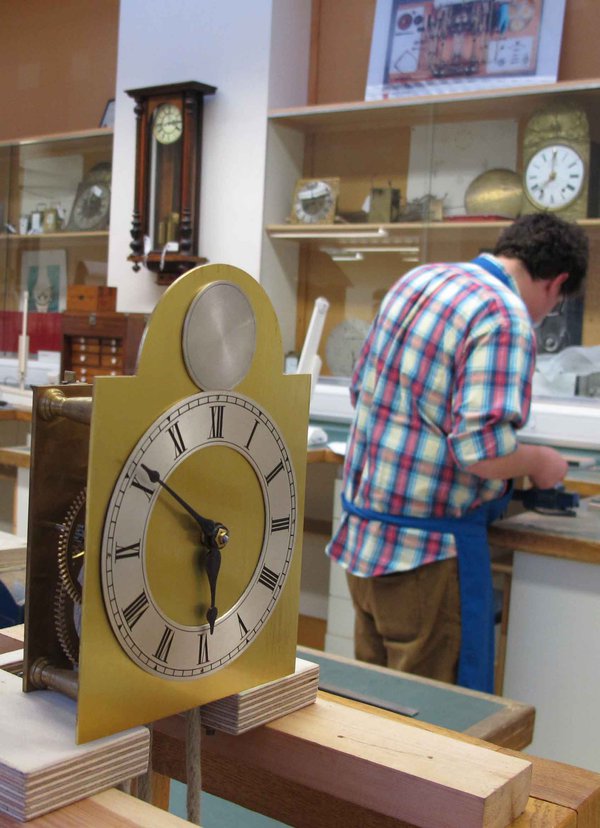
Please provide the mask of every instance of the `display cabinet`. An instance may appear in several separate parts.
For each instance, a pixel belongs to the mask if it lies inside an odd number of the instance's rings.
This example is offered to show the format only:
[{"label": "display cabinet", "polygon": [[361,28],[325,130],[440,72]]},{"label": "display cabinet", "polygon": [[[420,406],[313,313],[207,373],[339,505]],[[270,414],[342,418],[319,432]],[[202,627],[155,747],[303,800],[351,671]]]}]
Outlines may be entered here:
[{"label": "display cabinet", "polygon": [[[600,248],[600,219],[598,145],[600,138],[600,80],[487,92],[308,107],[270,112],[266,207],[268,243],[265,247],[263,283],[284,309],[286,297],[296,299],[295,330],[283,329],[287,347],[298,350],[302,344],[316,297],[323,296],[331,303],[321,342],[322,376],[348,377],[360,344],[385,292],[400,275],[418,264],[433,261],[463,261],[492,248],[500,231],[521,213],[550,209],[585,226],[591,242],[591,267],[583,299],[570,301],[568,315],[552,322],[552,330],[540,333],[540,350],[551,354],[570,344],[600,344],[600,288],[598,255]],[[296,182],[300,179],[339,179],[335,220],[329,223],[291,219]],[[585,382],[574,393],[594,394],[595,383]]]},{"label": "display cabinet", "polygon": [[67,312],[62,314],[62,344],[61,377],[67,371],[74,372],[76,381],[85,382],[92,382],[95,376],[114,376],[135,373],[139,348],[147,320],[144,314],[108,312],[89,313],[79,312]]},{"label": "display cabinet", "polygon": [[103,128],[87,131],[0,143],[0,350],[8,354],[16,352],[18,335],[21,331],[21,313],[26,295],[29,314],[30,351],[60,350],[60,312],[66,309],[67,286],[74,284],[105,284],[107,275],[108,232],[110,205],[112,153],[112,129]]}]

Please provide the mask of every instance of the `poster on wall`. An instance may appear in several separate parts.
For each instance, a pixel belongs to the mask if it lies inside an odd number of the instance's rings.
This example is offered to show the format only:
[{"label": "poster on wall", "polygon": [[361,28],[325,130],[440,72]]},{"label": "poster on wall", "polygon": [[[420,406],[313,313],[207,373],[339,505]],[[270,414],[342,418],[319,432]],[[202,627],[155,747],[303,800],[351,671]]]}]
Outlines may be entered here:
[{"label": "poster on wall", "polygon": [[46,251],[29,251],[23,252],[21,260],[21,290],[23,294],[27,291],[28,297],[28,311],[38,313],[49,313],[63,311],[66,306],[67,281],[66,250],[48,250]]},{"label": "poster on wall", "polygon": [[429,94],[458,93],[474,90],[555,82],[557,77],[566,0],[377,0],[365,98],[371,100]]}]

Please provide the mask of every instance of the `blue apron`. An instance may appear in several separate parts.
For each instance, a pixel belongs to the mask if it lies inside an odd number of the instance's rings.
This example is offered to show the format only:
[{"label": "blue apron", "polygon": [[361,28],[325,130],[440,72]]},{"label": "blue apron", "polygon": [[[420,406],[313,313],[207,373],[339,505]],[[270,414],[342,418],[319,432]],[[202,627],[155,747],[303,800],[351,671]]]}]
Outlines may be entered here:
[{"label": "blue apron", "polygon": [[[365,520],[377,520],[403,528],[412,528],[424,531],[448,533],[454,535],[457,552],[461,613],[461,642],[458,667],[457,683],[462,686],[483,692],[494,693],[494,607],[490,555],[486,527],[504,513],[512,495],[512,485],[504,496],[487,502],[458,518],[421,518],[399,515],[391,515],[357,507],[342,496],[343,507],[346,512]],[[483,257],[477,257],[473,263],[483,268],[512,289],[504,272],[493,261]]]},{"label": "blue apron", "polygon": [[343,507],[346,512],[365,520],[377,520],[403,528],[412,528],[424,531],[448,533],[454,535],[457,552],[461,613],[461,642],[457,678],[458,685],[492,694],[494,689],[494,606],[490,556],[487,534],[487,526],[503,514],[511,498],[511,489],[503,497],[489,501],[457,518],[421,518],[386,514],[355,506],[342,496]]}]

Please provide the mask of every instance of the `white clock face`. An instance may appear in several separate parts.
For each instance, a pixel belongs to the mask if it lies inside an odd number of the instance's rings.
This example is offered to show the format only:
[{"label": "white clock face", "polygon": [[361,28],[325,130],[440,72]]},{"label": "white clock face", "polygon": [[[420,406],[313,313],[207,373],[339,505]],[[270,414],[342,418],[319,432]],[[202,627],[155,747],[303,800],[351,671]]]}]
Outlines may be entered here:
[{"label": "white clock face", "polygon": [[294,208],[294,212],[297,219],[304,223],[316,223],[324,220],[330,212],[335,200],[335,198],[332,187],[326,182],[321,180],[308,181],[296,192]]},{"label": "white clock face", "polygon": [[178,107],[173,104],[164,104],[156,109],[154,116],[153,129],[153,133],[157,141],[164,144],[174,143],[181,137],[183,129],[182,114]]},{"label": "white clock face", "polygon": [[553,211],[564,209],[577,199],[584,185],[585,167],[582,157],[572,148],[562,144],[553,144],[540,149],[529,161],[525,174],[525,189],[528,197],[533,204],[541,209]]},{"label": "white clock face", "polygon": [[[174,680],[192,679],[220,669],[242,654],[264,627],[284,587],[292,556],[296,527],[296,485],[293,467],[284,440],[267,414],[249,398],[229,392],[196,394],[174,405],[148,429],[129,456],[115,485],[106,515],[101,550],[102,586],[105,606],[114,634],[127,655],[140,667],[150,673]],[[206,619],[210,596],[202,534],[196,521],[164,487],[151,481],[147,469],[158,472],[160,479],[202,516],[226,525],[230,539],[222,550],[216,592],[217,617],[212,633]]]}]

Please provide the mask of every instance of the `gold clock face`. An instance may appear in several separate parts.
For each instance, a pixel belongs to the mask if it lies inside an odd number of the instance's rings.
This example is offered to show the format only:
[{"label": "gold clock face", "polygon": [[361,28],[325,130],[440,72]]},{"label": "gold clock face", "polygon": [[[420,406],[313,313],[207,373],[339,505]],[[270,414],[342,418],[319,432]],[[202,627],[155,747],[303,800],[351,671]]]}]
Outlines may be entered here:
[{"label": "gold clock face", "polygon": [[585,164],[580,155],[571,147],[565,144],[555,143],[541,148],[530,159],[525,172],[525,190],[528,198],[537,208],[552,211],[562,210],[568,207],[579,197],[585,183]]},{"label": "gold clock face", "polygon": [[153,134],[157,141],[163,144],[170,144],[176,142],[181,137],[183,130],[183,123],[182,114],[179,108],[174,104],[164,104],[155,109],[153,124]]},{"label": "gold clock face", "polygon": [[[193,679],[217,671],[240,656],[261,631],[277,603],[289,571],[296,531],[296,483],[290,455],[276,424],[262,408],[245,395],[230,393],[198,393],[176,403],[146,430],[124,465],[108,505],[101,547],[102,589],[106,611],[116,638],[127,655],[146,672],[172,680]],[[222,549],[215,593],[211,594],[207,569],[208,544],[204,533],[186,505],[197,513],[226,527],[228,541]],[[212,631],[207,619],[210,606],[218,607]],[[157,475],[166,486],[152,481]]]}]

